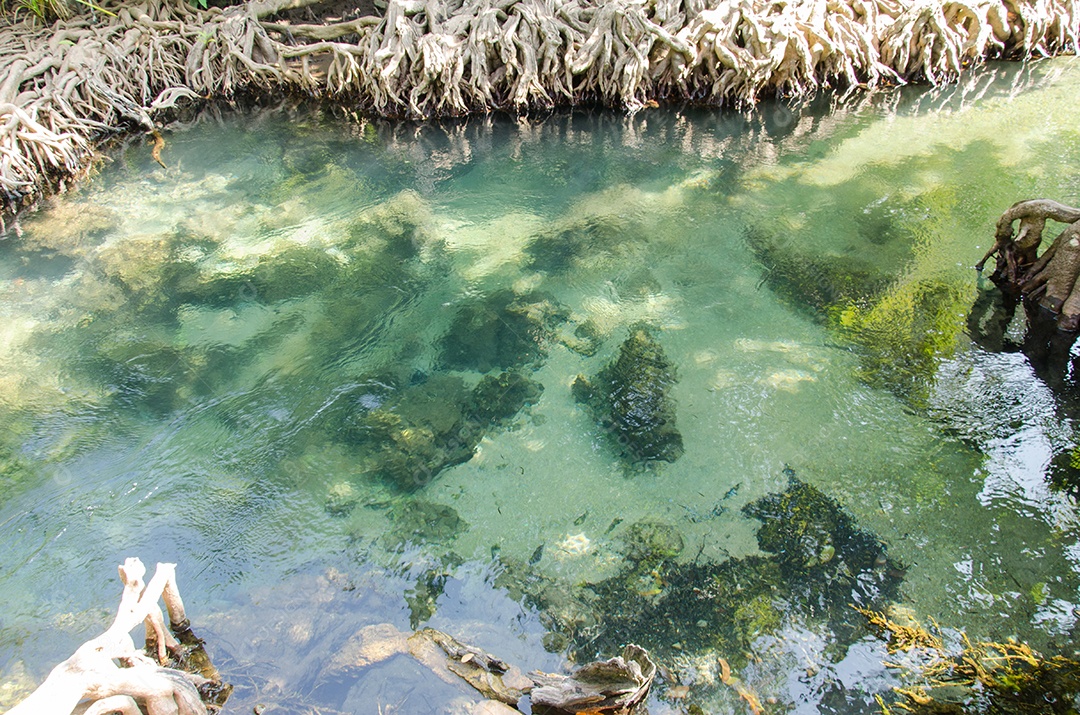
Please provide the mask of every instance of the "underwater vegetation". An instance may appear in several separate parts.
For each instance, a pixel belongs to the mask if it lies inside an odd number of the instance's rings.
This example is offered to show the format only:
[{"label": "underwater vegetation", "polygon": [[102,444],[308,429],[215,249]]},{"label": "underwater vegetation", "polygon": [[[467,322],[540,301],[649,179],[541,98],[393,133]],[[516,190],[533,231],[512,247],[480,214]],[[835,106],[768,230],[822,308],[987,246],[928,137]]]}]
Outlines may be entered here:
[{"label": "underwater vegetation", "polygon": [[617,575],[568,590],[524,565],[510,562],[498,583],[540,610],[549,632],[546,642],[554,651],[567,647],[582,660],[617,650],[621,643],[637,642],[662,658],[687,653],[714,652],[739,661],[759,636],[775,633],[791,615],[827,621],[834,631],[852,636],[864,624],[846,604],[884,604],[897,595],[904,571],[886,556],[886,547],[871,533],[861,528],[838,502],[789,473],[789,487],[745,506],[744,513],[762,522],[756,533],[761,554],[711,563],[685,560],[683,537],[675,526],[648,518],[625,527],[619,538],[625,565]]},{"label": "underwater vegetation", "polygon": [[6,497],[14,489],[23,485],[30,483],[35,474],[16,451],[5,445],[0,444],[0,498]]},{"label": "underwater vegetation", "polygon": [[903,655],[886,664],[901,675],[905,685],[894,688],[894,696],[888,701],[878,695],[878,701],[884,715],[901,712],[923,715],[1063,715],[1076,712],[1077,698],[1080,694],[1080,662],[1061,655],[1046,657],[1023,642],[972,642],[961,632],[957,646],[948,645],[940,626],[924,627],[907,613],[879,612],[863,608],[857,608],[879,635],[886,640],[889,655]]},{"label": "underwater vegetation", "polygon": [[898,283],[876,302],[865,308],[855,304],[836,312],[840,330],[858,350],[861,361],[861,375],[868,384],[889,389],[916,405],[924,405],[939,360],[951,354],[965,326],[966,313],[971,304],[971,293],[967,285],[940,277]]},{"label": "underwater vegetation", "polygon": [[611,437],[622,457],[632,463],[646,463],[656,461],[674,462],[684,451],[682,437],[675,424],[675,405],[669,393],[676,380],[675,368],[648,327],[638,325],[632,328],[629,336],[620,346],[619,355],[592,380],[580,375],[575,380],[572,387],[575,399],[589,407],[602,427]]}]

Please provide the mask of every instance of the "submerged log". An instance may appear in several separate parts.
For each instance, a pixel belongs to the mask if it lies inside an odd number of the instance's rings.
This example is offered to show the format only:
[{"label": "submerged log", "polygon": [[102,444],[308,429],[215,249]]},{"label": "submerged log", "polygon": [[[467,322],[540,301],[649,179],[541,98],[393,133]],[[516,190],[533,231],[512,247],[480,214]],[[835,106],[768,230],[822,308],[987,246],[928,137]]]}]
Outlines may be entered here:
[{"label": "submerged log", "polygon": [[267,95],[288,92],[326,97],[363,112],[394,116],[426,117],[505,109],[517,112],[585,101],[636,110],[660,99],[751,106],[765,93],[801,96],[823,87],[890,86],[916,79],[937,84],[957,77],[965,67],[991,56],[1028,57],[1080,50],[1080,11],[1074,0],[975,0],[969,3],[916,0],[847,0],[776,3],[769,0],[704,3],[693,0],[613,0],[605,3],[527,0],[389,0],[384,16],[329,20],[322,25],[290,23],[274,16],[289,9],[319,4],[320,0],[254,0],[234,8],[198,10],[193,3],[152,0],[137,6],[99,0],[116,12],[69,18],[46,28],[0,20],[0,200],[10,212],[87,171],[100,138],[122,130],[153,131],[163,114],[179,102],[229,97],[241,89]]},{"label": "submerged log", "polygon": [[[147,570],[138,558],[129,558],[118,570],[124,587],[117,615],[113,623],[104,633],[80,646],[72,656],[54,667],[44,682],[28,697],[8,711],[8,715],[68,715],[85,700],[90,702],[85,714],[102,715],[118,712],[128,715],[201,715],[217,711],[232,689],[222,683],[198,644],[194,660],[201,675],[171,667],[185,659],[185,649],[176,636],[194,645],[194,640],[175,581],[175,565],[159,563],[149,584],[142,581]],[[140,623],[146,623],[147,648],[137,650],[129,633]],[[158,600],[165,602],[172,633],[166,630]],[[210,704],[205,703],[202,693],[206,693]]]},{"label": "submerged log", "polygon": [[[1066,333],[1080,330],[1080,290],[1077,285],[1080,274],[1080,210],[1048,199],[1018,201],[1005,212],[997,222],[994,244],[976,266],[980,272],[987,260],[996,254],[997,260],[991,279],[1003,292],[1022,298],[1029,305],[1037,305],[1055,316],[1058,328]],[[1048,219],[1066,225],[1041,256],[1038,252],[1043,242],[1043,236]],[[1019,225],[1014,232],[1013,224]]]},{"label": "submerged log", "polygon": [[595,662],[582,666],[569,675],[551,674],[537,672],[529,673],[537,686],[532,690],[531,697],[534,706],[543,706],[570,713],[629,713],[646,698],[656,672],[656,666],[642,647],[632,644],[625,647],[622,655],[605,661]]},{"label": "submerged log", "polygon": [[[628,644],[621,655],[608,660],[589,663],[566,675],[535,671],[525,675],[520,669],[478,648],[464,643],[443,632],[430,628],[422,628],[409,636],[391,626],[367,626],[352,637],[335,660],[333,669],[365,668],[400,654],[409,654],[447,683],[464,681],[484,697],[489,704],[499,703],[515,709],[524,698],[530,701],[532,711],[563,715],[570,713],[587,713],[614,715],[631,715],[646,698],[658,668],[643,647]],[[507,708],[489,707],[488,712],[507,712]]]}]

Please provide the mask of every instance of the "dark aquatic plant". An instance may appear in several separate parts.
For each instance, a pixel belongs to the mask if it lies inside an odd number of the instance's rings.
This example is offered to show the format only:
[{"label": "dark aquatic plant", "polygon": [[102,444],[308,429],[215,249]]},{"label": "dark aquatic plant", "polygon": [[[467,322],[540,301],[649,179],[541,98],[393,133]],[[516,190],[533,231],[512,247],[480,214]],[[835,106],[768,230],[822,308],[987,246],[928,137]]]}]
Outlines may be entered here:
[{"label": "dark aquatic plant", "polygon": [[681,434],[675,424],[675,405],[669,393],[676,380],[675,368],[648,327],[636,326],[621,346],[618,357],[598,374],[593,382],[579,374],[572,387],[575,398],[590,407],[600,424],[611,436],[622,456],[632,463],[647,463],[657,461],[674,462],[684,451]]},{"label": "dark aquatic plant", "polygon": [[680,561],[683,540],[676,526],[652,520],[640,521],[625,528],[617,535],[626,557],[623,570],[614,577],[570,589],[535,572],[531,565],[506,562],[507,571],[498,583],[539,609],[551,633],[546,640],[557,651],[567,646],[582,658],[616,649],[620,643],[636,642],[663,656],[714,650],[738,661],[757,637],[774,633],[793,617],[826,620],[834,633],[854,635],[862,624],[845,603],[881,604],[896,596],[904,571],[886,556],[885,546],[871,533],[861,528],[838,502],[790,474],[786,491],[770,494],[744,508],[744,513],[762,521],[757,541],[764,554],[711,563]]}]

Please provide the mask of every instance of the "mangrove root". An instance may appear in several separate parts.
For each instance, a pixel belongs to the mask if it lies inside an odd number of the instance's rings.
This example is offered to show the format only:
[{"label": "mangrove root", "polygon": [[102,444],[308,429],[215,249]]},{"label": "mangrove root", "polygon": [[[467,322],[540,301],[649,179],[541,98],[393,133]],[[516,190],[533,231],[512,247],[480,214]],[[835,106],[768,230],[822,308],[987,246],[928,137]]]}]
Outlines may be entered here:
[{"label": "mangrove root", "polygon": [[828,86],[879,86],[921,80],[937,83],[955,78],[964,67],[991,56],[1038,56],[1079,50],[1080,12],[1074,0],[825,0],[784,3],[750,0],[703,3],[696,0],[614,0],[604,3],[539,0],[389,0],[383,17],[336,18],[324,24],[296,24],[273,16],[321,0],[250,0],[246,5],[198,10],[193,3],[150,0],[137,4],[100,1],[116,12],[74,16],[42,29],[29,20],[0,19],[0,192],[4,210],[12,212],[88,170],[97,141],[117,131],[155,129],[155,120],[180,101],[232,96],[238,90],[323,96],[361,111],[392,116],[456,115],[499,108],[517,111],[595,101],[633,111],[665,99],[750,106],[763,94],[800,95]]},{"label": "mangrove root", "polygon": [[[117,712],[133,715],[143,712],[200,715],[218,711],[232,688],[222,683],[191,631],[176,584],[174,564],[158,563],[154,576],[148,583],[142,581],[147,570],[138,558],[128,558],[118,571],[124,587],[115,621],[104,633],[80,646],[72,656],[54,667],[42,685],[16,706],[8,711],[8,715],[68,715],[83,701],[91,702],[86,712],[101,714]],[[146,649],[136,649],[129,632],[142,622],[146,624]],[[159,600],[163,600],[168,611],[171,633],[165,629]],[[184,671],[172,666],[183,665]]]},{"label": "mangrove root", "polygon": [[[1055,315],[1058,329],[1074,333],[1080,326],[1080,292],[1077,288],[1077,280],[1080,275],[1080,210],[1048,199],[1018,201],[1005,212],[997,222],[994,244],[976,266],[980,272],[990,256],[997,255],[996,268],[990,279],[1004,292],[1022,297],[1030,303],[1035,303]],[[1067,225],[1040,256],[1044,231],[1048,219]]]}]

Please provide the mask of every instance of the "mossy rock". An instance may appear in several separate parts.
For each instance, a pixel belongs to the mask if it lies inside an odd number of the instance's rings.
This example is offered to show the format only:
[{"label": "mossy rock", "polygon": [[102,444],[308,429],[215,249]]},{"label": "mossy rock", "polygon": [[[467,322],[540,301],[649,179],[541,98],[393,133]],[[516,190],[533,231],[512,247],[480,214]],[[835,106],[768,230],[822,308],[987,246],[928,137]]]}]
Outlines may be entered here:
[{"label": "mossy rock", "polygon": [[854,255],[836,255],[819,253],[802,249],[793,236],[783,240],[769,231],[759,228],[751,228],[746,231],[746,241],[756,256],[765,266],[765,282],[775,293],[788,302],[819,320],[825,320],[830,309],[856,302],[860,302],[884,292],[893,280],[893,276],[873,264]]},{"label": "mossy rock", "polygon": [[833,580],[841,574],[875,570],[885,554],[885,547],[873,534],[859,527],[852,516],[836,501],[812,486],[798,479],[792,470],[786,469],[789,483],[785,491],[768,495],[745,506],[742,513],[762,521],[757,533],[759,548],[773,554],[789,578],[801,580]]},{"label": "mossy rock", "polygon": [[107,337],[97,348],[97,355],[93,360],[97,372],[102,376],[120,404],[130,407],[144,407],[157,414],[167,414],[185,403],[184,388],[199,378],[199,360],[163,340],[116,334]]},{"label": "mossy rock", "polygon": [[477,300],[467,302],[459,308],[447,332],[440,341],[440,364],[447,369],[488,372],[494,369],[506,370],[537,363],[545,356],[544,344],[552,335],[554,327],[566,319],[567,314],[564,308],[544,294],[531,294],[519,296],[509,290],[501,290]]},{"label": "mossy rock", "polygon": [[6,445],[0,445],[0,495],[9,495],[14,489],[24,486],[28,486],[34,477],[34,472],[23,458],[18,455],[16,451]]},{"label": "mossy rock", "polygon": [[401,545],[409,543],[433,543],[444,544],[467,529],[468,525],[452,507],[423,500],[411,498],[398,504],[390,514],[393,524],[389,537],[394,544]]},{"label": "mossy rock", "polygon": [[342,517],[347,515],[359,504],[359,494],[353,485],[347,482],[339,482],[332,485],[328,490],[325,505],[326,510],[330,515]]},{"label": "mossy rock", "polygon": [[139,310],[156,309],[168,306],[175,301],[173,288],[175,283],[183,281],[184,277],[199,275],[195,265],[179,257],[178,252],[179,245],[175,235],[151,235],[147,236],[127,236],[103,247],[95,254],[92,265],[94,270],[120,288],[130,303]]},{"label": "mossy rock", "polygon": [[40,256],[78,258],[96,246],[110,233],[120,226],[121,218],[116,212],[92,202],[56,201],[53,205],[27,218],[23,224],[23,234],[17,242],[17,249],[22,252],[36,254]]},{"label": "mossy rock", "polygon": [[571,336],[560,336],[560,341],[569,349],[585,357],[591,357],[598,352],[603,342],[603,332],[592,319],[579,323],[575,328]]},{"label": "mossy rock", "polygon": [[437,241],[432,231],[433,217],[430,205],[416,191],[406,190],[397,194],[366,212],[348,229],[348,237],[345,243],[346,247],[367,250],[373,249],[399,259],[408,259],[421,256],[436,245]]},{"label": "mossy rock", "polygon": [[644,199],[644,195],[632,187],[619,186],[588,196],[553,225],[535,236],[526,249],[530,268],[551,273],[562,273],[580,266],[625,259],[646,244],[650,238],[649,227],[656,220],[643,210],[639,201]]},{"label": "mossy rock", "polygon": [[478,440],[464,431],[464,411],[469,394],[461,378],[440,375],[394,392],[385,404],[360,417],[355,426],[354,434],[375,448],[377,454],[375,471],[383,478],[402,490],[411,491],[426,485],[444,468],[467,461],[472,455]]},{"label": "mossy rock", "polygon": [[430,376],[420,381],[397,388],[394,380],[385,378],[366,381],[345,396],[339,434],[346,441],[362,447],[371,464],[371,471],[402,491],[413,491],[426,485],[444,469],[469,460],[486,432],[506,422],[527,405],[535,403],[542,391],[542,385],[518,373],[509,372],[484,378],[470,391],[461,378],[443,373]]},{"label": "mossy rock", "polygon": [[[841,639],[856,639],[865,633],[865,620],[846,604],[854,601],[864,605],[884,604],[898,595],[902,570],[880,562],[883,548],[876,536],[860,528],[838,503],[796,479],[786,491],[769,495],[747,508],[748,515],[766,520],[758,534],[763,553],[718,562],[675,561],[679,542],[670,527],[648,519],[631,528],[630,552],[621,573],[601,581],[557,588],[526,564],[505,560],[507,583],[515,582],[523,600],[540,610],[541,618],[556,640],[570,639],[570,651],[583,661],[617,650],[625,642],[636,642],[661,657],[712,650],[725,653],[736,669],[756,638],[779,632],[792,617],[803,623],[821,620]],[[822,559],[829,544],[836,551],[829,559]],[[774,549],[795,548],[796,555],[770,550]],[[816,563],[806,565],[812,555]]]},{"label": "mossy rock", "polygon": [[267,303],[303,296],[322,289],[333,282],[342,266],[337,260],[320,247],[290,244],[268,255],[262,257],[250,273],[251,299]]},{"label": "mossy rock", "polygon": [[681,434],[676,427],[675,406],[669,394],[676,381],[675,369],[666,356],[662,347],[647,327],[638,326],[631,329],[629,336],[621,346],[618,357],[598,374],[594,382],[579,375],[572,387],[575,399],[588,405],[597,417],[601,427],[608,431],[623,457],[634,463],[661,461],[674,462],[684,452]]},{"label": "mossy rock", "polygon": [[427,570],[419,577],[413,586],[404,592],[405,601],[409,611],[409,621],[411,629],[416,630],[429,621],[435,614],[437,610],[438,599],[443,595],[446,582],[449,576],[448,569],[439,568]]}]

